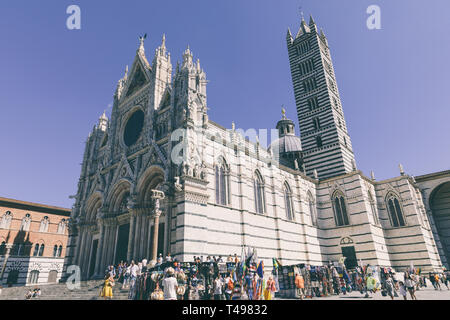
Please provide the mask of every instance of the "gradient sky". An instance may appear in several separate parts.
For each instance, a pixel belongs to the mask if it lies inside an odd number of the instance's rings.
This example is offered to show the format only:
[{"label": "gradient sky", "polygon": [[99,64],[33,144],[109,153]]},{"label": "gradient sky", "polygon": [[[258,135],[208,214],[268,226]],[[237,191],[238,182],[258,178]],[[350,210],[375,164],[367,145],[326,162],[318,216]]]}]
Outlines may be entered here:
[{"label": "gradient sky", "polygon": [[[307,18],[311,13],[328,38],[348,127],[359,168],[368,176],[373,169],[378,180],[398,176],[398,163],[403,163],[407,174],[418,175],[449,169],[450,149],[449,119],[450,115],[450,43],[448,35],[450,28],[450,1],[381,0],[286,0],[280,1],[244,0],[136,1],[17,0],[0,2],[0,145],[2,150],[0,172],[0,196],[71,208],[81,168],[85,140],[101,113],[112,103],[115,87],[127,64],[131,66],[138,46],[138,36],[147,33],[146,52],[150,62],[164,32],[174,67],[188,44],[206,72],[209,80],[208,91],[209,117],[227,128],[234,119],[238,128],[274,128],[281,115],[281,104],[285,105],[288,116],[298,124],[285,41],[287,27],[296,33],[300,22],[299,5]],[[82,29],[74,32],[66,28],[66,8],[72,4],[80,5],[82,13]],[[382,30],[368,30],[366,26],[366,7],[377,3],[381,8]]]}]

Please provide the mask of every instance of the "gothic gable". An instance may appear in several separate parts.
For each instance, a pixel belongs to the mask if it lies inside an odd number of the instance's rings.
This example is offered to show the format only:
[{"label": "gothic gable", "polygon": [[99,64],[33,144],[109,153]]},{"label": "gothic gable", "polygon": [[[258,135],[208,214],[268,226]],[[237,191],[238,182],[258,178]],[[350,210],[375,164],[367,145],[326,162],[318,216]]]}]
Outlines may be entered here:
[{"label": "gothic gable", "polygon": [[127,97],[131,95],[146,84],[147,80],[141,66],[138,64],[135,69],[134,75],[132,75],[131,81],[127,89],[127,91],[125,97]]}]

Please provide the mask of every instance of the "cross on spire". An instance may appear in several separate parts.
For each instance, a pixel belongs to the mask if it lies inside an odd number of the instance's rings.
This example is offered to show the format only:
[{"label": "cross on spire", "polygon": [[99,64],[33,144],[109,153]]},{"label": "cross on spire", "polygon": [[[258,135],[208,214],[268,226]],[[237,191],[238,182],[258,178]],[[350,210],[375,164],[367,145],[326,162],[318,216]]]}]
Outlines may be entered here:
[{"label": "cross on spire", "polygon": [[304,13],[302,9],[302,6],[299,6],[299,9],[302,21],[304,20]]}]

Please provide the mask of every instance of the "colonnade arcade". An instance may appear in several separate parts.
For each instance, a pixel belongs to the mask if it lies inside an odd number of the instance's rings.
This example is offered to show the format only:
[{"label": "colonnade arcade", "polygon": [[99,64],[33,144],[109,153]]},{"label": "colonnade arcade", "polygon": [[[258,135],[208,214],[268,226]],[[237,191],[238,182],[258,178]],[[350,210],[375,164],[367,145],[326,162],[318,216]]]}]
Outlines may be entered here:
[{"label": "colonnade arcade", "polygon": [[103,276],[108,265],[116,264],[122,261],[140,261],[145,258],[152,264],[156,263],[157,257],[159,253],[165,254],[166,235],[165,228],[167,224],[168,214],[166,208],[170,207],[164,190],[165,184],[165,178],[164,171],[158,167],[150,167],[135,186],[130,180],[124,179],[119,180],[105,198],[101,192],[96,192],[91,195],[84,211],[80,216],[78,226],[78,234],[74,264],[79,265],[81,269],[81,275],[84,279]]}]

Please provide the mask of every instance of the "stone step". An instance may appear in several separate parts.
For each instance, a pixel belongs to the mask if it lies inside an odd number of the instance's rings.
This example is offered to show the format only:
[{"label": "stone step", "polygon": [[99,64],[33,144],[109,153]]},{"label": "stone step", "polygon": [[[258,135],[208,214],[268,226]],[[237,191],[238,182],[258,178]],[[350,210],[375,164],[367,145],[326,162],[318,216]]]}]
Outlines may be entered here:
[{"label": "stone step", "polygon": [[[103,285],[103,281],[99,280],[92,280],[88,281],[84,281],[80,284],[81,288],[79,289],[69,290],[66,285],[67,284],[61,283],[41,286],[37,285],[41,290],[41,297],[34,299],[45,300],[90,300],[101,299],[100,294]],[[20,287],[4,288],[0,296],[0,300],[23,300],[27,291],[34,288],[36,286],[29,286],[27,287]],[[113,288],[113,300],[124,300],[128,299],[128,290],[122,290],[120,282],[118,285]]]}]

